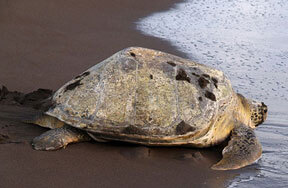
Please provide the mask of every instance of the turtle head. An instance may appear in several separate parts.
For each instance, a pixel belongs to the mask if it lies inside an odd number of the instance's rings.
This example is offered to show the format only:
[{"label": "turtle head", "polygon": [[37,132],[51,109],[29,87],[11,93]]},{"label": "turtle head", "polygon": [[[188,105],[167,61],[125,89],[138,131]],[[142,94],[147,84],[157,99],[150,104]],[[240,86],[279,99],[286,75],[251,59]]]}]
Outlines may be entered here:
[{"label": "turtle head", "polygon": [[[243,96],[241,94],[237,94],[240,100],[244,110],[243,110],[242,114],[244,114],[246,120],[245,122],[249,124],[251,128],[254,128],[261,124],[266,120],[267,116],[268,109],[266,105],[262,102],[259,102],[251,99],[247,99]],[[248,123],[249,122],[251,123]]]},{"label": "turtle head", "polygon": [[261,124],[265,121],[267,117],[268,111],[267,105],[266,105],[262,102],[255,101],[253,100],[249,100],[250,104],[251,118],[252,126],[256,127]]}]

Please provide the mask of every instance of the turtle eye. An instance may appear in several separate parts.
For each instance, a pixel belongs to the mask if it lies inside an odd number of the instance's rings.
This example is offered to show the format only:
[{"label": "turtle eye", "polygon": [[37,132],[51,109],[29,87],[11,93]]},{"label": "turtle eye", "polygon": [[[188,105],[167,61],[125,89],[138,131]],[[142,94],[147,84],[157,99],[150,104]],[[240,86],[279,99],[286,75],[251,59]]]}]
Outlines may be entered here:
[{"label": "turtle eye", "polygon": [[268,110],[267,105],[265,105],[262,101],[261,105],[262,103],[263,112],[266,113],[267,113]]}]

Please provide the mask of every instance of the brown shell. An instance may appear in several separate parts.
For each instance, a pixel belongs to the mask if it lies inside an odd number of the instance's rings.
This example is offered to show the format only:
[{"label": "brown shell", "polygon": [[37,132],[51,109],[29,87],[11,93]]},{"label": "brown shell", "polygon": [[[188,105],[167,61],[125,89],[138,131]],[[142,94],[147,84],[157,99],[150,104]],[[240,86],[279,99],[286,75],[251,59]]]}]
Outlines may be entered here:
[{"label": "brown shell", "polygon": [[89,69],[83,73],[67,83],[57,91],[53,97],[55,105],[46,113],[63,121],[72,126],[92,132],[101,137],[114,140],[133,140],[136,142],[144,142],[158,143],[162,140],[177,140],[185,143],[188,134],[190,139],[203,136],[211,126],[218,115],[219,110],[223,109],[235,94],[229,81],[222,72],[204,65],[159,51],[136,47],[132,47],[120,51],[107,59]]}]

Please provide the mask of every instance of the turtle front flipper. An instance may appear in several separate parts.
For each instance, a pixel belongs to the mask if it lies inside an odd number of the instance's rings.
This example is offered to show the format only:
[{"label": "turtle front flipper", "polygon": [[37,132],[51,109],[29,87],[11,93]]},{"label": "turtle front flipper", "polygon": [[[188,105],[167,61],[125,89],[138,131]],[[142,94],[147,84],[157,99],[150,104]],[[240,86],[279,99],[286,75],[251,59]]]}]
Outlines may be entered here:
[{"label": "turtle front flipper", "polygon": [[86,132],[82,131],[70,126],[66,125],[62,127],[50,130],[37,137],[33,139],[32,144],[33,148],[36,150],[56,150],[64,147],[65,148],[69,143],[73,143],[85,141],[89,141],[91,139],[87,134]]},{"label": "turtle front flipper", "polygon": [[231,134],[231,138],[227,146],[223,149],[222,153],[223,157],[219,162],[211,167],[212,169],[217,170],[225,170],[238,169],[240,168],[251,164],[261,157],[262,152],[262,148],[260,143],[257,139],[253,129],[245,125],[238,123],[240,124],[236,125]]}]

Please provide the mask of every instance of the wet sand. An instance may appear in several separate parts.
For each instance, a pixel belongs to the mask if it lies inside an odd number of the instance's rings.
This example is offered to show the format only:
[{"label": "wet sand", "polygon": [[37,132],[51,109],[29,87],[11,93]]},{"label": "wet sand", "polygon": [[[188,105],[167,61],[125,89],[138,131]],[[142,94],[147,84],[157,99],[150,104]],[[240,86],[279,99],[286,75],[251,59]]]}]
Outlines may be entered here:
[{"label": "wet sand", "polygon": [[187,0],[176,5],[171,10],[157,13],[141,19],[137,26],[143,33],[169,41],[178,49],[186,53],[190,59],[193,59],[201,63],[214,67],[223,71],[230,80],[235,91],[240,93],[249,98],[264,102],[268,107],[268,118],[264,123],[257,127],[255,131],[262,145],[263,151],[262,157],[257,163],[257,168],[248,166],[235,178],[229,183],[229,187],[287,187],[288,183],[288,165],[287,161],[288,141],[288,107],[288,35],[287,31],[288,25],[288,2],[285,0],[271,0],[267,1],[263,0],[237,0],[233,1],[229,0],[222,0],[218,1],[212,0],[201,1]]},{"label": "wet sand", "polygon": [[[137,187],[222,187],[228,179],[232,178],[236,172],[227,172],[213,171],[208,168],[222,158],[219,148],[201,150],[182,148],[150,148],[139,146],[114,143],[109,144],[92,142],[73,144],[62,150],[51,152],[34,151],[30,144],[31,139],[47,130],[37,126],[23,123],[20,121],[34,116],[38,113],[41,106],[41,100],[52,94],[47,90],[41,90],[28,95],[19,92],[27,93],[40,88],[46,88],[54,90],[76,75],[111,55],[115,52],[129,46],[141,46],[169,52],[184,57],[182,53],[176,50],[166,42],[155,38],[143,35],[134,29],[134,24],[139,18],[144,17],[153,12],[168,9],[175,1],[171,0],[153,1],[124,0],[120,2],[111,0],[55,1],[32,0],[18,1],[8,1],[0,0],[0,84],[7,86],[8,90],[2,88],[0,94],[0,187]],[[20,91],[12,93],[7,90]]]}]

